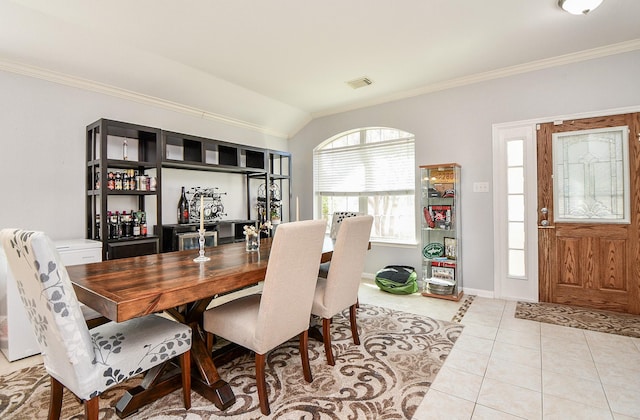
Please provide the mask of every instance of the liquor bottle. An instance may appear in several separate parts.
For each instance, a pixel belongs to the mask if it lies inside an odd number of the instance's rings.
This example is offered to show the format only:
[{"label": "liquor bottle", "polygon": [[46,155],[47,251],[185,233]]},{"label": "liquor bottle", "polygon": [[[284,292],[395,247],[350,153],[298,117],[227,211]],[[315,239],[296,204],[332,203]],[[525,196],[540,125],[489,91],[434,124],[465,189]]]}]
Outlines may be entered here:
[{"label": "liquor bottle", "polygon": [[137,190],[137,171],[134,171],[132,168],[130,171],[129,169],[130,185],[129,190],[133,191]]},{"label": "liquor bottle", "polygon": [[114,190],[115,188],[115,175],[113,172],[109,172],[108,175],[107,184],[107,188],[110,190]]},{"label": "liquor bottle", "polygon": [[122,181],[121,179],[122,185],[122,190],[128,191],[130,186],[129,180],[129,176],[127,171],[126,171],[122,173]]},{"label": "liquor bottle", "polygon": [[133,227],[131,217],[132,216],[125,211],[124,210],[121,216],[122,230],[122,236],[126,238],[127,237],[131,237],[133,234]]},{"label": "liquor bottle", "polygon": [[142,212],[141,219],[141,227],[140,225],[141,232],[141,236],[147,236],[148,232],[146,220],[146,213],[144,212]]},{"label": "liquor bottle", "polygon": [[117,239],[119,238],[118,231],[117,217],[110,211],[108,212],[109,234],[109,239]]},{"label": "liquor bottle", "polygon": [[101,236],[100,227],[100,216],[101,215],[97,214],[95,220],[95,226],[94,239],[96,240],[100,240]]},{"label": "liquor bottle", "polygon": [[181,224],[189,223],[189,204],[187,198],[186,199],[185,186],[182,187],[181,196],[179,200],[177,211],[178,209],[178,223]]},{"label": "liquor bottle", "polygon": [[115,190],[122,190],[122,179],[121,174],[120,172],[116,172],[115,175]]},{"label": "liquor bottle", "polygon": [[116,229],[117,235],[116,233],[116,238],[119,238],[123,237],[123,228],[121,216],[119,212],[120,211],[116,211],[116,217],[115,215],[116,221]]},{"label": "liquor bottle", "polygon": [[141,212],[137,211],[139,212],[134,213],[132,212],[134,216],[133,223],[133,236],[136,237],[141,236],[141,225],[140,220]]}]

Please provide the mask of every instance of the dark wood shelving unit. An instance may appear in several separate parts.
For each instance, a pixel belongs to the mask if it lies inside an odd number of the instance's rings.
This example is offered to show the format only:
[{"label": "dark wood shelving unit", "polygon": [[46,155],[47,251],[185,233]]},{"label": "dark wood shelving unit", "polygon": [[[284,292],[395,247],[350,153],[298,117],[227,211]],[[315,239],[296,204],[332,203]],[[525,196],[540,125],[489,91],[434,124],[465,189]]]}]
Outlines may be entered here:
[{"label": "dark wood shelving unit", "polygon": [[[108,226],[105,222],[107,215],[109,198],[119,196],[138,197],[139,209],[144,211],[146,198],[155,195],[157,220],[147,222],[150,234],[145,237],[128,238],[115,240],[101,239],[103,243],[103,260],[159,252],[163,243],[161,177],[163,168],[232,173],[246,176],[246,195],[247,199],[246,220],[264,222],[272,217],[254,217],[260,184],[267,186],[275,185],[280,193],[279,202],[281,206],[277,221],[291,222],[291,153],[265,149],[128,123],[102,119],[87,126],[87,239],[108,238]],[[156,191],[110,190],[105,187],[109,169],[131,169],[141,172],[155,174],[157,181]],[[137,144],[135,159],[126,159],[109,149],[109,137],[135,139]],[[267,209],[274,203],[268,193],[265,198]],[[95,230],[96,216],[100,217],[101,222],[100,231]],[[102,180],[100,189],[95,187],[98,180]],[[155,229],[151,235],[151,226]],[[111,141],[112,149],[115,142]]]},{"label": "dark wood shelving unit", "polygon": [[[109,230],[107,219],[110,197],[121,196],[128,196],[133,198],[135,210],[147,211],[147,197],[155,197],[155,217],[160,221],[162,216],[161,201],[161,129],[105,119],[101,119],[86,127],[87,174],[87,191],[86,208],[87,238],[99,240],[103,243],[103,260],[160,252],[161,233],[118,239],[109,239]],[[156,177],[156,189],[152,191],[126,190],[110,190],[107,186],[109,171],[133,170],[143,174],[150,174]],[[127,140],[127,156],[124,155],[123,144]],[[155,225],[154,221],[146,220],[149,227]],[[100,228],[96,226],[96,219],[100,219]],[[129,211],[123,208],[117,210]]]}]

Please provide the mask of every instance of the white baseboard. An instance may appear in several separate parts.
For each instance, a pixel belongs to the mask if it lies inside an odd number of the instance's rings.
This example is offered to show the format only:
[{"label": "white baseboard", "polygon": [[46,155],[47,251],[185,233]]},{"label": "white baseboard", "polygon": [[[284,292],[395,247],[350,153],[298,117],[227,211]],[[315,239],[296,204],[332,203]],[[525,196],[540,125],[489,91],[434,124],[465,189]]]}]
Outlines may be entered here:
[{"label": "white baseboard", "polygon": [[465,295],[474,295],[480,297],[493,299],[494,297],[494,293],[493,291],[478,289],[474,289],[465,287],[464,286],[463,291]]},{"label": "white baseboard", "polygon": [[538,299],[528,299],[520,297],[514,296],[504,296],[500,299],[511,301],[519,301],[528,302],[537,303],[539,302]]}]

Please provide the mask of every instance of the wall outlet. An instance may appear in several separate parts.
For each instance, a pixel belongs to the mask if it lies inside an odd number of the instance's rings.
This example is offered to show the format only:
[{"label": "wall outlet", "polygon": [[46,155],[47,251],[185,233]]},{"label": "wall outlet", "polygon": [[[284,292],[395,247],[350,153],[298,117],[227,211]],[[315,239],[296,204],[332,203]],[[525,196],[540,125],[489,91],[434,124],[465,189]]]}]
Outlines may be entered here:
[{"label": "wall outlet", "polygon": [[488,192],[489,192],[489,183],[487,182],[474,182],[473,185],[473,192],[479,193]]}]

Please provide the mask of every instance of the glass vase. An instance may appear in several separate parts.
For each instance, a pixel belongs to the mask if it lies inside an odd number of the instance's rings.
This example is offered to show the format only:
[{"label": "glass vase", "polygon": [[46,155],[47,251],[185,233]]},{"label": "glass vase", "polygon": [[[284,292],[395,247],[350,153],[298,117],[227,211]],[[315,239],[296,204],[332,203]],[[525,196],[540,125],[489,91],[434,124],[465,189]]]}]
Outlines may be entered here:
[{"label": "glass vase", "polygon": [[259,235],[246,235],[245,237],[246,251],[249,252],[259,251],[260,240]]}]

